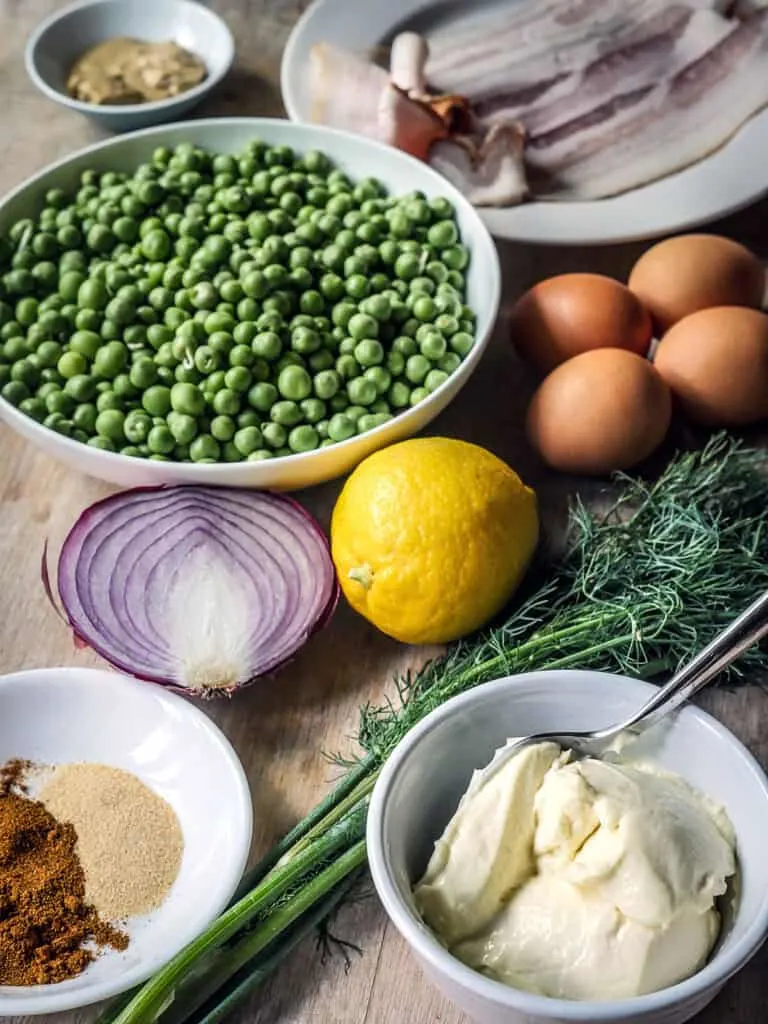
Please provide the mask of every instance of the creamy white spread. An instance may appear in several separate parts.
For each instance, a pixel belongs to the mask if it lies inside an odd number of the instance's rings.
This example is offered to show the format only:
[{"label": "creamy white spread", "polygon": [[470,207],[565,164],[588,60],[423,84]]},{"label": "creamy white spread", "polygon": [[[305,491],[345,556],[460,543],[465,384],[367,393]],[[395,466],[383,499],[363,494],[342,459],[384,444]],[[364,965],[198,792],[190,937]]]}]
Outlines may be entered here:
[{"label": "creamy white spread", "polygon": [[659,990],[690,976],[704,964],[718,936],[721,921],[715,904],[736,869],[734,832],[725,811],[678,776],[648,764],[609,763],[591,759],[573,761],[554,744],[546,743],[526,747],[481,786],[476,776],[436,846],[425,875],[415,888],[415,902],[425,921],[452,952],[465,963],[512,986],[546,996],[578,1000],[620,999]]}]

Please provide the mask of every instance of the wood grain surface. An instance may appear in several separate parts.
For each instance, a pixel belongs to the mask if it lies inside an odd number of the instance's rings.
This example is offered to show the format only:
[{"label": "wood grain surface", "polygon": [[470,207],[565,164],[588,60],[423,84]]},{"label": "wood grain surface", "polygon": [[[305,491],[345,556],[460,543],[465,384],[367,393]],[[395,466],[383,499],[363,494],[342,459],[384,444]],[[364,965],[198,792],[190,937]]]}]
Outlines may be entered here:
[{"label": "wood grain surface", "polygon": [[[264,850],[324,795],[333,774],[321,750],[353,751],[358,706],[383,696],[393,673],[430,652],[410,650],[380,635],[342,606],[331,626],[274,680],[205,707],[234,743],[250,779],[255,813],[254,855]],[[468,1020],[425,982],[374,896],[343,909],[334,931],[362,952],[327,956],[308,941],[249,1003],[237,1020],[266,1024],[462,1024]],[[39,579],[40,554],[45,538],[55,547],[80,511],[110,489],[58,465],[0,426],[0,672],[38,666],[99,664],[95,656],[74,649],[68,634],[47,603]],[[25,38],[40,20],[61,5],[52,0],[0,0],[0,189],[3,193],[48,163],[98,138],[98,131],[84,119],[53,104],[35,91],[23,69]],[[481,367],[453,405],[433,426],[433,432],[478,441],[508,460],[539,492],[549,533],[562,529],[566,500],[575,482],[547,475],[522,442],[522,412],[531,383],[506,342],[503,311],[496,336]],[[228,21],[238,43],[237,65],[228,79],[198,115],[281,115],[278,78],[280,51],[303,5],[292,0],[218,0],[213,4]],[[502,245],[505,309],[530,283],[554,273],[579,269],[623,275],[642,246],[559,249]],[[768,696],[756,685],[707,694],[701,702],[735,731],[764,764],[768,762]],[[764,1019],[768,992],[768,953],[764,952],[734,980],[698,1019],[698,1024],[753,1024]],[[768,252],[768,204],[761,203],[713,228],[747,242],[765,257]],[[302,494],[302,500],[326,525],[339,484],[332,484]],[[91,1021],[93,1010],[55,1016],[55,1024]]]}]

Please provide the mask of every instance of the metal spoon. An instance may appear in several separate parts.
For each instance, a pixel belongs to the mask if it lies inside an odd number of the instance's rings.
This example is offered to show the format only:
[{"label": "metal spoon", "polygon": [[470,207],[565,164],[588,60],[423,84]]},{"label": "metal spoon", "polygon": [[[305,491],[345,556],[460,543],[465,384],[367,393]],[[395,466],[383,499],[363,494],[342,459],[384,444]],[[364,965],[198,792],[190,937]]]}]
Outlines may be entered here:
[{"label": "metal spoon", "polygon": [[627,720],[602,730],[565,733],[542,733],[514,740],[498,751],[476,780],[477,785],[483,785],[505,764],[523,748],[535,743],[554,742],[565,749],[569,749],[578,757],[603,757],[619,734],[630,731],[635,735],[642,733],[670,714],[704,687],[748,648],[761,639],[768,631],[768,592],[765,592],[679,671]]}]

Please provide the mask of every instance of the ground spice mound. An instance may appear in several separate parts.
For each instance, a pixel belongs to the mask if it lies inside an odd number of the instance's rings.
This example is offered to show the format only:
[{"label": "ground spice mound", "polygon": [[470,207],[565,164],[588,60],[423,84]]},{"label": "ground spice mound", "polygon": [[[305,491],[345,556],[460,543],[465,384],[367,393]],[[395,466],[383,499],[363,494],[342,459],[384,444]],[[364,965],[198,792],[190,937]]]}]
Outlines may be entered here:
[{"label": "ground spice mound", "polygon": [[178,875],[183,853],[183,835],[177,816],[170,805],[132,773],[109,766],[91,763],[75,763],[58,766],[39,795],[46,808],[59,820],[71,823],[77,834],[77,853],[85,875],[86,897],[105,918],[117,920],[146,913],[161,906]]},{"label": "ground spice mound", "polygon": [[6,767],[0,776],[0,985],[20,986],[58,982],[78,975],[95,957],[96,951],[85,944],[97,947],[108,945],[120,950],[127,947],[128,937],[101,920],[93,907],[86,903],[84,874],[76,853],[77,836],[72,825],[60,824],[40,802],[30,799],[18,790],[23,776],[23,765],[15,763]]}]

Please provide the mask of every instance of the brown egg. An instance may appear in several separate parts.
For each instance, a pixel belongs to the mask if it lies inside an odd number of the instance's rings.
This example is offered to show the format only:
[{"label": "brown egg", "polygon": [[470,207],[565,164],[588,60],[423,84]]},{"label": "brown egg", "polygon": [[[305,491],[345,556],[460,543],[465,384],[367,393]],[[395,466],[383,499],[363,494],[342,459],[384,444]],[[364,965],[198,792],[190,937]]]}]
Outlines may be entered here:
[{"label": "brown egg", "polygon": [[601,349],[580,354],[557,368],[544,380],[534,395],[528,409],[526,426],[529,440],[549,465],[556,469],[569,472],[600,475],[634,466],[652,453],[666,436],[671,416],[671,396],[668,388],[648,360],[633,353],[617,349]]},{"label": "brown egg", "polygon": [[695,422],[712,426],[736,426],[755,422],[768,415],[768,314],[741,307],[720,307],[692,313],[671,328],[660,343],[654,357],[654,365],[674,393],[684,413]]},{"label": "brown egg", "polygon": [[759,308],[763,301],[766,280],[765,271],[759,260],[745,247],[729,239],[717,236],[700,234],[674,237],[659,243],[645,252],[632,269],[628,285],[650,312],[659,335],[684,317],[699,310],[719,306],[742,306]]},{"label": "brown egg", "polygon": [[542,281],[522,296],[512,311],[510,328],[512,341],[521,355],[543,373],[547,373],[563,362],[583,352],[600,348],[620,348],[643,355],[647,352],[652,334],[652,325],[649,315],[637,299],[625,286],[611,278],[595,274],[573,273],[558,276]]}]

